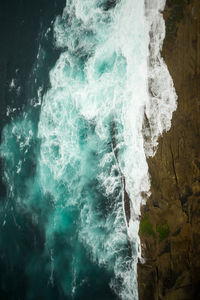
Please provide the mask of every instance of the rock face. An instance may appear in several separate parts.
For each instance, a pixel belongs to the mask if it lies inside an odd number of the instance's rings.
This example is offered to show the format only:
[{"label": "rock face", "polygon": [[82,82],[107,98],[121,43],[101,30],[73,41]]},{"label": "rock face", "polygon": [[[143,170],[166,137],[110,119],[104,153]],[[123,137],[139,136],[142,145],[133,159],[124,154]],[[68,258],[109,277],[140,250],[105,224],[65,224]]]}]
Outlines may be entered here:
[{"label": "rock face", "polygon": [[164,16],[166,23],[166,37],[163,49],[163,56],[173,79],[178,98],[178,107],[173,116],[171,129],[159,139],[159,145],[156,155],[148,160],[151,183],[151,195],[146,205],[142,207],[140,230],[140,235],[142,247],[142,254],[146,262],[138,265],[138,274],[139,296],[140,300],[151,300],[155,299],[178,300],[200,299],[200,0],[169,0],[166,5]]}]

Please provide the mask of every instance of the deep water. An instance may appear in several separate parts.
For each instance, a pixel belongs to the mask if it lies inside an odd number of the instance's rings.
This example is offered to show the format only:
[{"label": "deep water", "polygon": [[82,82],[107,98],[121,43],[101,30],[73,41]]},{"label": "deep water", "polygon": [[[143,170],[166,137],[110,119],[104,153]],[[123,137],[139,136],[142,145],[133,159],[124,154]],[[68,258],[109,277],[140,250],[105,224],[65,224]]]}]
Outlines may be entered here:
[{"label": "deep water", "polygon": [[[152,35],[159,33],[151,26],[156,18],[160,21],[159,5],[152,6],[155,16],[147,18],[147,12],[144,1],[132,0],[111,1],[105,0],[88,0],[46,1],[14,1],[12,8],[6,4],[1,4],[1,29],[3,33],[2,65],[4,77],[0,83],[2,87],[1,94],[2,103],[1,140],[2,176],[0,214],[0,291],[1,299],[101,299],[110,300],[115,299],[134,300],[138,299],[137,282],[137,261],[140,256],[140,243],[138,235],[140,207],[142,199],[141,192],[149,192],[148,168],[146,161],[147,152],[155,146],[157,136],[170,125],[172,107],[169,96],[166,92],[162,95],[159,84],[151,86],[155,97],[150,100],[148,92],[148,79],[155,83],[157,74],[155,70],[165,68],[162,74],[168,75],[163,61],[155,60],[161,53],[155,51],[149,56],[149,31],[153,31]],[[153,131],[150,147],[144,140],[144,130],[143,119],[145,110]],[[156,103],[162,97],[166,113],[159,111],[154,118]],[[158,48],[163,37],[151,43]],[[155,125],[155,117],[160,125],[158,130]],[[150,59],[157,62],[148,66]]]}]

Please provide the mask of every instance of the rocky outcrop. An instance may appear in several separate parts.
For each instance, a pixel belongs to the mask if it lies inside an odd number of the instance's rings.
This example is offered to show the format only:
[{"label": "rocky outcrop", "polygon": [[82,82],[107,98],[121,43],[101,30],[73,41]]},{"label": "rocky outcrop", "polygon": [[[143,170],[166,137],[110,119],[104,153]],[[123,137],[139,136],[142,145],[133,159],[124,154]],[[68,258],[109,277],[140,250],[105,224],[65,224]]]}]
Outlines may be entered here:
[{"label": "rocky outcrop", "polygon": [[142,254],[145,259],[145,264],[138,263],[138,274],[139,296],[140,300],[151,300],[155,299],[178,300],[200,299],[200,0],[168,0],[164,13],[164,17],[166,21],[166,37],[163,49],[163,56],[173,79],[178,98],[178,107],[173,116],[171,129],[159,139],[159,145],[156,155],[148,160],[151,183],[151,195],[146,205],[142,207],[140,234],[142,249]]}]

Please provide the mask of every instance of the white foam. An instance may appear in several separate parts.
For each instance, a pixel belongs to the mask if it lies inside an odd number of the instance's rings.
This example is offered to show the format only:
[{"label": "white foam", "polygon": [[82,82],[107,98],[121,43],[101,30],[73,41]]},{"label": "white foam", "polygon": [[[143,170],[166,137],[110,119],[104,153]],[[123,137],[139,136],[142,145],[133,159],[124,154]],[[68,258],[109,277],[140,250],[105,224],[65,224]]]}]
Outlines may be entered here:
[{"label": "white foam", "polygon": [[145,143],[145,151],[147,156],[153,156],[156,151],[158,143],[157,141],[159,136],[165,131],[169,130],[171,126],[172,113],[176,110],[177,104],[177,96],[174,87],[172,79],[170,75],[167,67],[161,55],[162,45],[163,47],[163,41],[165,37],[165,25],[162,13],[161,12],[164,8],[165,4],[165,0],[156,0],[152,1],[148,0],[146,3],[146,15],[148,23],[149,29],[149,45],[150,45],[148,69],[149,89],[149,97],[150,101],[147,103],[145,112],[149,122],[149,128],[144,129],[144,135],[146,136]]},{"label": "white foam", "polygon": [[[160,11],[164,6],[164,1],[146,1],[146,10],[144,1],[132,0],[122,0],[112,12],[104,12],[97,7],[97,2],[92,0],[82,1],[76,0],[68,2],[62,16],[57,18],[54,25],[54,31],[56,46],[64,50],[50,74],[51,88],[43,98],[38,132],[38,136],[41,140],[40,172],[41,184],[44,192],[49,192],[54,196],[55,208],[59,200],[56,194],[56,184],[62,181],[73,196],[69,196],[65,205],[81,205],[80,231],[79,238],[90,251],[94,261],[114,269],[115,277],[111,284],[113,288],[123,300],[138,300],[137,283],[137,261],[141,254],[141,249],[138,235],[140,208],[142,202],[141,191],[148,193],[150,188],[146,155],[154,155],[158,137],[163,131],[170,128],[172,113],[176,107],[176,97],[171,78],[160,53],[165,32],[163,19]],[[126,181],[126,188],[131,200],[131,218],[128,229],[125,225],[123,205],[120,194],[111,205],[105,221],[95,212],[89,195],[81,196],[81,189],[88,181],[89,176],[97,178],[99,183],[103,188],[105,194],[109,200],[121,183],[120,173],[124,174]],[[96,137],[88,135],[86,146],[82,152],[79,142],[79,122],[80,118],[95,124]],[[117,162],[113,151],[105,152],[104,146],[110,142],[110,125],[108,121],[112,115],[117,128],[116,137],[118,155]],[[89,160],[89,155],[92,150],[102,156],[97,173]],[[132,246],[133,255],[131,259],[123,257],[120,253],[127,245],[127,233]],[[82,66],[76,55],[79,50],[83,56],[88,54],[87,62]],[[150,129],[146,128],[142,132],[144,109],[150,124]],[[152,95],[147,94],[149,82]],[[47,230],[51,234],[54,227],[50,226]],[[123,282],[119,292],[119,278]],[[117,169],[120,175],[114,176]],[[79,187],[73,188],[79,181]],[[149,138],[144,140],[144,134]],[[41,97],[38,92],[39,103]],[[47,177],[47,170],[51,174]],[[148,50],[149,42],[151,51]]]}]

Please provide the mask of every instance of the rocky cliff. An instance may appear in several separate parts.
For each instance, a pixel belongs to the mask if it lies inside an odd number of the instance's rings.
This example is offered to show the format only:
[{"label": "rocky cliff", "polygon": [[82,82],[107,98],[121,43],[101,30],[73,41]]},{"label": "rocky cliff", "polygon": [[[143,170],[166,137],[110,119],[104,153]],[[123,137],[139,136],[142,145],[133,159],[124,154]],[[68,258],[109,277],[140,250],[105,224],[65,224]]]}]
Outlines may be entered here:
[{"label": "rocky cliff", "polygon": [[140,235],[142,247],[142,254],[146,262],[138,265],[138,280],[140,300],[152,300],[156,299],[179,300],[200,299],[200,0],[168,0],[164,13],[166,24],[166,37],[163,48],[163,56],[173,79],[178,98],[178,108],[174,114],[170,131],[163,134],[159,141],[159,145],[156,155],[148,160],[151,183],[151,195],[146,205],[142,207],[140,230]]}]

